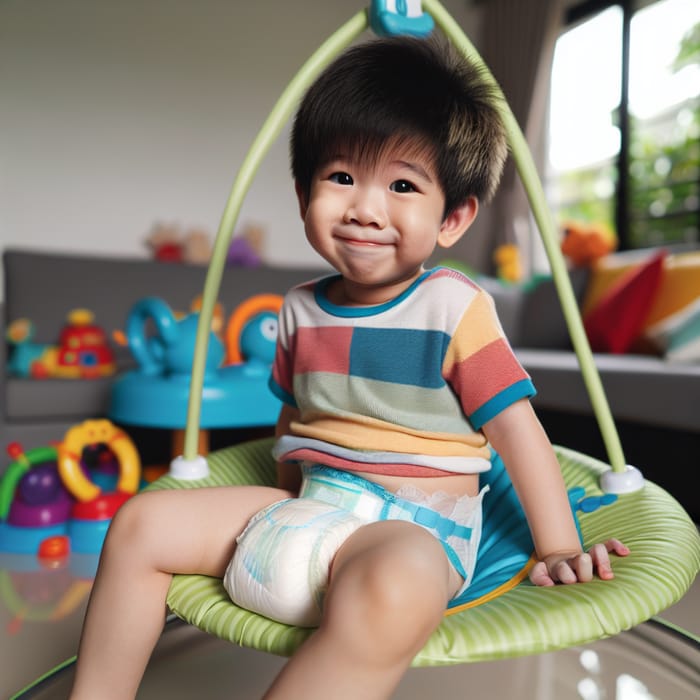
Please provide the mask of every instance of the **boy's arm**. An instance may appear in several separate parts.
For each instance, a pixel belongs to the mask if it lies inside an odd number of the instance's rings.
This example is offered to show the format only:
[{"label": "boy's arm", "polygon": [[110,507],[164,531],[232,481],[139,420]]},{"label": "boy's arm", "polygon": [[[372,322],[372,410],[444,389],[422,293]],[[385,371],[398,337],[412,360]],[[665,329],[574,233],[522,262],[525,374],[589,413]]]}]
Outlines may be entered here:
[{"label": "boy's arm", "polygon": [[609,551],[624,556],[629,552],[620,542],[612,539],[603,544],[594,545],[587,554],[582,551],[560,466],[546,434],[528,401],[524,399],[513,404],[483,426],[484,433],[492,446],[503,460],[524,510],[532,535],[538,560],[530,575],[532,582],[538,585],[552,585],[557,582],[570,583],[589,580],[596,574],[605,579],[614,577],[610,566]]},{"label": "boy's arm", "polygon": [[[299,466],[295,463],[277,463],[277,486],[281,488],[297,494],[301,484],[301,472]],[[299,416],[298,409],[287,404],[283,404],[277,422],[275,430],[275,437],[278,438],[285,434],[289,434],[289,426],[292,421],[298,420]]]}]

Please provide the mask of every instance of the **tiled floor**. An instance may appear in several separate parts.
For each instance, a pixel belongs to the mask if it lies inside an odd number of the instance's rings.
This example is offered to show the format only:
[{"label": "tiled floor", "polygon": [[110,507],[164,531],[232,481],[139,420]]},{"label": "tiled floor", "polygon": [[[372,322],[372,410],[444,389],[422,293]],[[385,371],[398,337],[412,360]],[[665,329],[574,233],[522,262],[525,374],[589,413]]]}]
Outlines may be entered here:
[{"label": "tiled floor", "polygon": [[[447,668],[410,670],[395,696],[399,700],[514,697],[537,700],[565,700],[569,698],[635,700],[687,700],[700,698],[700,648],[677,640],[675,636],[648,624],[594,645],[539,656]],[[75,653],[95,561],[93,557],[74,557],[67,568],[42,571],[33,557],[0,555],[0,700],[8,697]],[[176,621],[167,625],[147,672],[139,697],[178,700],[206,695],[207,700],[229,698],[255,700],[284,662],[279,658],[227,644]],[[686,596],[661,616],[700,637],[700,579],[696,580]],[[27,696],[36,699],[59,700],[66,698],[72,674],[70,667]]]}]

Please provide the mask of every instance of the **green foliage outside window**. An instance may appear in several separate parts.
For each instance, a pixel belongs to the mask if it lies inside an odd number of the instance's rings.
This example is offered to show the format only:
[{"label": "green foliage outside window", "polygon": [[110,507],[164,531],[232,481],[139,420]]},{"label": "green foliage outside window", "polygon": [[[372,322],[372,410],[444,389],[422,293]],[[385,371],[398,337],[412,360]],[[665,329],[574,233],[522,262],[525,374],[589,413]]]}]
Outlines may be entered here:
[{"label": "green foliage outside window", "polygon": [[[638,120],[631,118],[630,124],[628,245],[633,248],[670,243],[700,241],[700,97],[687,101],[685,105],[653,120]],[[618,166],[615,161],[561,174],[557,179],[558,218],[562,223],[568,220],[604,223],[615,231],[615,190]],[[700,22],[685,35],[672,68],[677,72],[688,65],[700,63]]]}]

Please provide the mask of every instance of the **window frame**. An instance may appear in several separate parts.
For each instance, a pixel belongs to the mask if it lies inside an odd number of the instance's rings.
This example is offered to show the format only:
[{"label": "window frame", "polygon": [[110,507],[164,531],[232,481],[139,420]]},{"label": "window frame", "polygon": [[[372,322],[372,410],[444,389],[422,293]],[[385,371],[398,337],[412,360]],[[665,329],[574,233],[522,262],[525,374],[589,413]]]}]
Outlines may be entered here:
[{"label": "window frame", "polygon": [[[620,97],[617,114],[617,125],[619,129],[620,141],[619,151],[613,162],[617,170],[613,200],[615,224],[619,250],[632,249],[631,230],[631,182],[630,173],[631,123],[629,105],[629,92],[631,25],[633,15],[644,7],[654,4],[655,0],[582,0],[565,9],[563,29],[567,30],[603,11],[611,7],[619,7],[622,12],[620,71]],[[700,207],[696,212],[698,219],[698,230],[700,233]]]}]

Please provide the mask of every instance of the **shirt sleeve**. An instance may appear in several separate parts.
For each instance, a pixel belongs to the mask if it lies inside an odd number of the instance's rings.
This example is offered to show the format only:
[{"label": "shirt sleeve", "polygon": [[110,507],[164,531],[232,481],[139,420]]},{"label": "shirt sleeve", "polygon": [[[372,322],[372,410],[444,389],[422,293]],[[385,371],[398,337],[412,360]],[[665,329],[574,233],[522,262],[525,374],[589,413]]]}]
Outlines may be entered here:
[{"label": "shirt sleeve", "polygon": [[492,298],[482,290],[476,296],[463,315],[450,341],[443,364],[443,376],[457,394],[464,412],[474,428],[478,429],[506,408],[522,398],[531,398],[536,392],[531,379],[518,360],[504,334],[496,313]]}]

